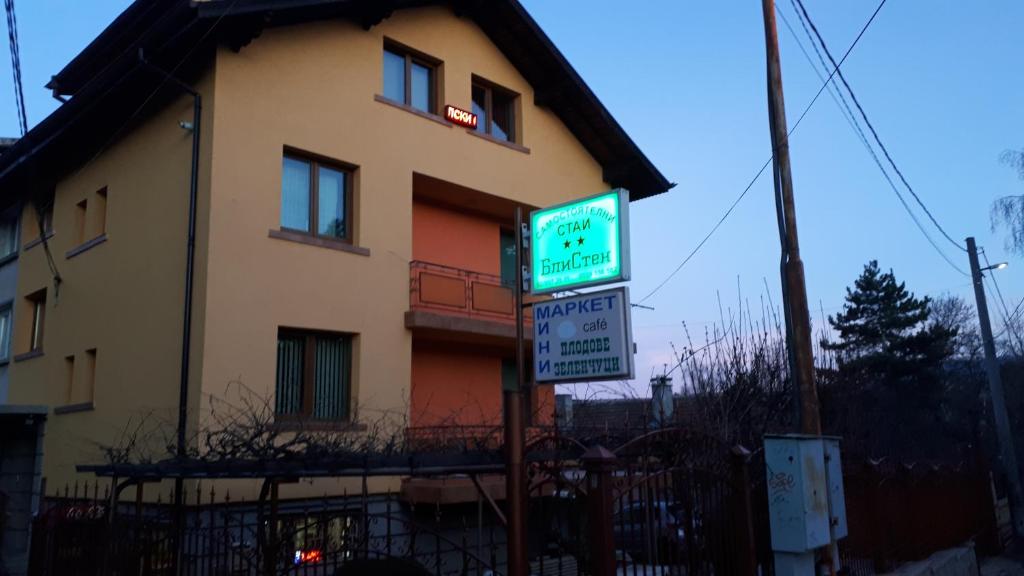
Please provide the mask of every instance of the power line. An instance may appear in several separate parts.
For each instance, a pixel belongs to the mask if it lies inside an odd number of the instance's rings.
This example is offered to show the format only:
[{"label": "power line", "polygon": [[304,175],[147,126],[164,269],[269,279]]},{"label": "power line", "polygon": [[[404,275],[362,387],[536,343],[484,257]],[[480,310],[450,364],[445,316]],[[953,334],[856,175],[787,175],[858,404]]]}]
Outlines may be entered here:
[{"label": "power line", "polygon": [[[842,72],[838,71],[838,75],[868,128],[888,161],[904,185],[935,226],[950,243],[961,250],[966,252],[966,248],[950,236],[940,224],[909,183],[894,161],[887,149],[882,142],[878,134]],[[835,64],[833,57],[817,28],[811,19],[804,5],[802,0],[795,0],[800,9],[797,13],[801,20],[807,22],[830,61]]]},{"label": "power line", "polygon": [[1024,297],[1022,297],[1007,320],[1007,324],[1003,328],[994,338],[998,339],[1000,337],[1007,331],[1009,326],[1011,322],[1016,320],[1018,316],[1021,309],[1022,305],[1024,305]]},{"label": "power line", "polygon": [[[968,276],[967,272],[958,266],[940,248],[917,217],[888,173],[874,149],[871,145],[842,92],[838,86],[834,86],[839,99],[830,91],[836,104],[840,109],[844,117],[856,133],[863,146],[869,154],[903,207],[921,233],[942,259],[961,275]],[[776,7],[777,12],[794,38],[808,62],[819,78],[823,80],[823,76],[800,41],[781,9]],[[801,25],[817,55],[822,67],[825,71],[829,69],[822,56],[818,46],[804,20],[800,18]],[[794,11],[800,16],[795,3],[791,0]],[[834,78],[830,83],[835,85]]]},{"label": "power line", "polygon": [[[988,299],[995,301],[997,303],[995,306],[996,313],[1003,322],[1003,329],[999,334],[1009,333],[1010,336],[1007,339],[1009,349],[1016,354],[1022,354],[1016,348],[1014,339],[1012,336],[1016,333],[1008,329],[1010,325],[1006,323],[1006,318],[1003,312],[998,305],[999,299],[990,286],[988,280],[991,276],[983,276],[984,289]],[[997,336],[993,336],[994,341]]]},{"label": "power line", "polygon": [[[938,245],[909,205],[884,166],[873,147],[867,138],[856,117],[850,109],[841,89],[836,85],[836,89],[842,102],[842,106],[849,114],[848,121],[852,121],[852,125],[866,151],[867,151],[901,204],[918,229],[933,248],[946,263],[963,276],[970,275],[954,262]],[[794,2],[793,8],[799,19],[804,30],[812,44],[824,69],[828,70],[828,66],[824,61],[818,48],[818,44],[812,36],[805,21]],[[811,62],[812,66],[820,77],[816,66]],[[843,79],[841,70],[837,72]],[[810,60],[804,49],[805,56]],[[850,85],[846,84],[848,90]]]},{"label": "power line", "polygon": [[[845,98],[833,79],[829,83],[828,91],[834,102],[851,128],[857,133],[862,141],[867,145],[867,139],[859,125],[855,122],[855,118],[847,103]],[[800,38],[790,23],[783,10],[776,5],[776,11],[807,61],[820,81],[825,82],[826,78],[822,72],[815,64]],[[821,64],[821,69],[828,73],[829,68],[821,55],[817,45],[804,24],[804,30],[811,42],[812,47],[816,53]]]},{"label": "power line", "polygon": [[14,88],[16,105],[20,131],[23,137],[28,130],[27,116],[24,98],[20,59],[20,52],[16,18],[14,0],[5,0],[5,8],[7,21]]},{"label": "power line", "polygon": [[[748,192],[774,158],[774,152],[757,172],[754,177],[711,230],[671,273],[665,279],[646,295],[637,302],[641,304],[650,298],[669,282],[692,258],[705,244],[718,229]],[[823,83],[815,95],[807,105],[793,126],[786,134],[786,144],[788,139],[796,130],[809,111],[833,78],[873,21],[887,0],[882,0],[872,15],[862,28],[841,59]]]}]

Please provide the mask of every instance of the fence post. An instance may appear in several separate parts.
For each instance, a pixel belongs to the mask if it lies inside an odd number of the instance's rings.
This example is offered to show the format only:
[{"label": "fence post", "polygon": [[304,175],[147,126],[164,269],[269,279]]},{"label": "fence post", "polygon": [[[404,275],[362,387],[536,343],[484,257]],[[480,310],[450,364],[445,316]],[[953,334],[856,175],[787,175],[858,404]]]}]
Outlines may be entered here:
[{"label": "fence post", "polygon": [[879,468],[879,461],[869,460],[865,463],[863,487],[866,503],[869,528],[867,532],[870,544],[874,573],[881,574],[888,571],[887,561],[884,546],[886,535],[882,524],[880,510],[881,476]]},{"label": "fence post", "polygon": [[595,576],[614,576],[616,572],[613,521],[614,516],[612,475],[616,462],[616,456],[602,446],[595,446],[588,449],[581,458],[587,478],[587,497],[591,567],[591,573]]},{"label": "fence post", "polygon": [[741,445],[736,445],[730,450],[733,481],[733,496],[736,507],[736,520],[735,524],[739,566],[739,574],[746,576],[754,576],[757,571],[757,553],[754,533],[753,510],[749,472],[749,464],[751,452]]}]

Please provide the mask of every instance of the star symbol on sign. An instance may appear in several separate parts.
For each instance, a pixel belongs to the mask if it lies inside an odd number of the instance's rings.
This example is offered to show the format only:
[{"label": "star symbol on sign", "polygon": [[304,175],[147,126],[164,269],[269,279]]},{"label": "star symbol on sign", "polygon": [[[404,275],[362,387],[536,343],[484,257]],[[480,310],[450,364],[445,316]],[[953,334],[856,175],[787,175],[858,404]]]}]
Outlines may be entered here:
[{"label": "star symbol on sign", "polygon": [[584,239],[583,237],[579,237],[577,241],[579,246],[582,246],[584,243]]},{"label": "star symbol on sign", "polygon": [[567,239],[564,243],[564,248],[566,249],[570,248],[571,244],[572,243],[568,240]]}]

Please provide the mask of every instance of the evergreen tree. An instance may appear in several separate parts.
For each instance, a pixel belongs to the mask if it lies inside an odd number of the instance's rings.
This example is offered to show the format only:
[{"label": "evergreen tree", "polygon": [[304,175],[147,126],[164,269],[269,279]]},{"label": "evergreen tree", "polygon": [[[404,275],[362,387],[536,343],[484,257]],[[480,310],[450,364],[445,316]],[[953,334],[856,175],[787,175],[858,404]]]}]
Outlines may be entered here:
[{"label": "evergreen tree", "polygon": [[906,402],[910,405],[936,407],[940,400],[942,363],[952,354],[957,329],[944,323],[930,322],[931,300],[927,297],[919,299],[906,290],[905,284],[897,281],[892,271],[881,273],[877,261],[870,261],[852,288],[847,288],[846,303],[842,312],[828,319],[839,338],[836,342],[822,341],[823,348],[836,352],[840,370],[846,382],[885,394],[885,398],[875,395],[878,401]]}]

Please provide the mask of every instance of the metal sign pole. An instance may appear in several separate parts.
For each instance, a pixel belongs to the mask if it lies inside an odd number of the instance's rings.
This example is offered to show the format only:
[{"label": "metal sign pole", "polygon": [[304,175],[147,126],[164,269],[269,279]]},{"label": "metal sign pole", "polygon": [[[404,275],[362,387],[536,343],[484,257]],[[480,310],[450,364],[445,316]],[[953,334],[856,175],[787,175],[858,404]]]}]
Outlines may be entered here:
[{"label": "metal sign pole", "polygon": [[515,390],[504,390],[504,437],[506,464],[506,498],[508,523],[507,556],[510,576],[527,576],[528,570],[526,538],[526,473],[524,461],[525,429],[524,423],[525,353],[523,298],[524,286],[524,231],[522,208],[517,206],[515,219],[516,255],[516,281],[514,289],[514,299],[516,319],[516,365],[517,369]]}]

